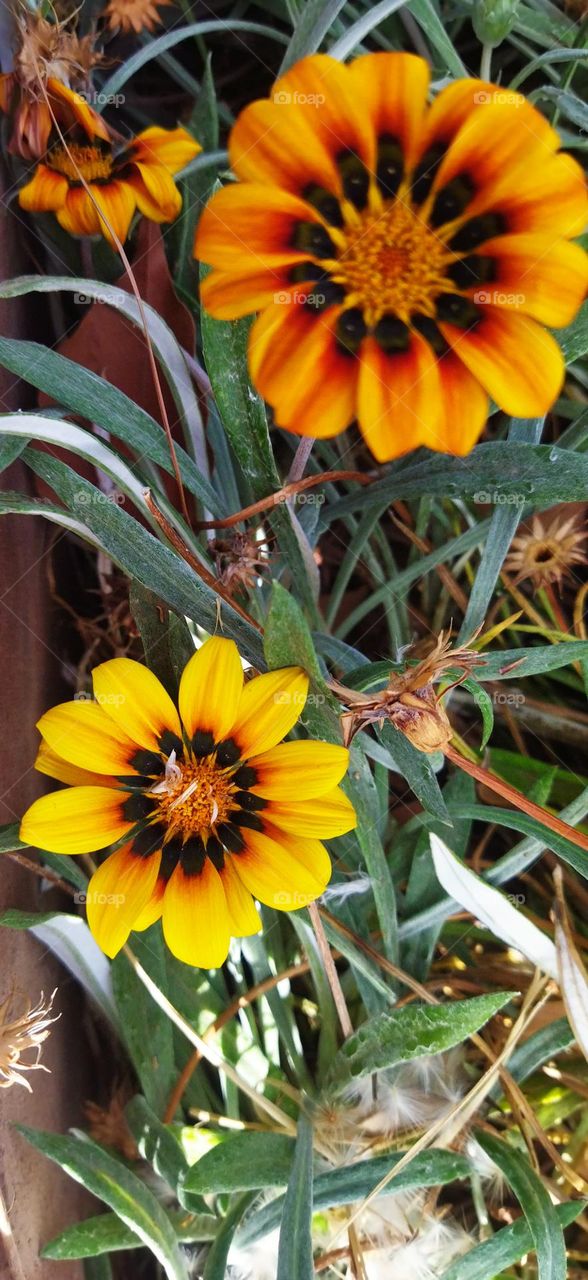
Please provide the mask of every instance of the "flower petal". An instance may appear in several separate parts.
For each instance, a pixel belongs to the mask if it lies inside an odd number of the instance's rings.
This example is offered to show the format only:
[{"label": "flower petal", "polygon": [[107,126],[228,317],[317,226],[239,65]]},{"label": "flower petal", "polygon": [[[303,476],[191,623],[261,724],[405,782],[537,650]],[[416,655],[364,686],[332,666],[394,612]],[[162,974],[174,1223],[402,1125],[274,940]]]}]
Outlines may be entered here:
[{"label": "flower petal", "polygon": [[100,948],[112,959],[125,943],[138,918],[151,897],[157,879],[161,857],[160,852],[145,858],[136,856],[127,845],[110,855],[92,876],[87,889],[86,910],[89,927]]},{"label": "flower petal", "polygon": [[157,162],[173,174],[184,168],[203,148],[188,131],[181,127],[171,130],[161,128],[157,126],[151,126],[137,135],[132,145],[133,158],[143,160],[148,163]]},{"label": "flower petal", "polygon": [[73,187],[68,190],[64,206],[58,210],[57,217],[60,224],[69,234],[78,236],[99,234],[100,228],[100,223],[97,211],[87,191],[81,187]]},{"label": "flower petal", "polygon": [[323,845],[317,840],[294,837],[269,827],[267,832],[261,833],[248,830],[246,848],[234,860],[235,869],[248,890],[263,904],[282,910],[295,910],[307,905],[321,895],[330,879],[332,870],[329,856]]},{"label": "flower petal", "polygon": [[261,931],[262,924],[250,892],[246,888],[235,869],[234,860],[231,855],[227,854],[220,875],[226,898],[229,921],[229,928],[231,936],[238,937],[250,936]]},{"label": "flower petal", "polygon": [[127,658],[115,658],[101,664],[93,670],[93,681],[95,696],[100,706],[124,733],[141,747],[159,750],[161,735],[167,730],[181,738],[181,726],[177,711],[171,699],[156,676],[143,664]]},{"label": "flower petal", "polygon": [[369,54],[356,58],[348,67],[349,77],[356,100],[370,117],[376,137],[387,135],[399,139],[402,144],[407,168],[412,162],[422,130],[430,76],[429,66],[423,58],[409,53],[392,52]]},{"label": "flower petal", "polygon": [[85,131],[90,139],[100,136],[104,141],[111,142],[110,132],[106,123],[103,119],[88,103],[84,97],[54,77],[49,77],[47,81],[47,91],[54,111],[64,119],[68,118],[63,111],[64,106],[73,121],[77,122]]},{"label": "flower petal", "polygon": [[288,264],[308,260],[308,253],[295,249],[292,244],[293,232],[299,221],[324,225],[318,214],[308,203],[286,191],[258,183],[242,183],[226,187],[215,194],[203,212],[197,229],[195,251],[200,260],[225,269],[230,266],[243,269],[251,257],[250,268]]},{"label": "flower petal", "polygon": [[[563,240],[554,242],[552,236],[536,234],[504,235],[486,242],[480,250],[481,254],[495,259],[496,271],[491,283],[482,292],[487,300],[498,306],[522,312],[551,327],[561,327],[571,323],[583,300],[588,286],[588,256],[580,246]],[[480,295],[480,289],[477,285],[474,290],[469,290],[470,296]]]},{"label": "flower petal", "polygon": [[542,416],[551,406],[557,397],[563,381],[565,369],[562,353],[551,334],[530,318],[491,306],[481,308],[485,315],[475,327],[467,331],[442,323],[439,327],[456,354],[506,413],[522,418]]},{"label": "flower petal", "polygon": [[280,829],[297,835],[319,839],[330,839],[347,833],[357,826],[357,816],[353,805],[341,788],[338,787],[313,799],[297,801],[292,799],[282,802],[272,802],[264,812],[267,816],[268,821]]},{"label": "flower petal", "polygon": [[126,180],[132,188],[139,206],[151,219],[160,222],[171,222],[178,216],[182,207],[182,198],[180,192],[168,170],[162,165],[151,162],[145,163],[135,160],[133,165],[135,172]]},{"label": "flower petal", "polygon": [[292,666],[255,677],[244,686],[236,718],[231,729],[231,737],[240,746],[242,758],[262,753],[274,747],[288,734],[303,712],[310,680],[304,671]]},{"label": "flower petal", "polygon": [[127,793],[101,786],[75,786],[40,797],[32,804],[23,817],[20,830],[20,838],[26,843],[55,853],[78,854],[92,852],[110,845],[125,835],[135,825],[124,817],[123,808]]},{"label": "flower petal", "polygon": [[134,191],[130,184],[124,181],[115,180],[103,185],[92,183],[92,194],[98,207],[98,217],[99,229],[111,245],[116,249],[115,235],[123,245],[128,235],[131,221],[136,207],[136,200]]},{"label": "flower petal", "polygon": [[470,452],[483,430],[487,420],[489,405],[488,395],[480,383],[455,353],[449,351],[440,358],[439,365],[441,403],[444,415],[444,421],[442,433],[443,450],[458,456],[465,456]]},{"label": "flower petal", "polygon": [[201,301],[206,310],[217,319],[233,320],[238,319],[268,307],[279,296],[287,296],[291,291],[288,267],[262,269],[258,267],[252,270],[241,271],[233,270],[228,271],[212,270],[201,282],[200,291]]},{"label": "flower petal", "polygon": [[112,787],[116,784],[114,778],[78,767],[66,761],[49,747],[46,742],[41,742],[35,762],[35,768],[40,772],[52,778],[72,786],[103,786]]},{"label": "flower petal", "polygon": [[68,192],[68,182],[64,176],[55,172],[43,164],[38,164],[34,172],[32,179],[19,190],[18,196],[20,207],[29,212],[57,211],[64,205]]},{"label": "flower petal", "polygon": [[358,394],[358,418],[361,432],[378,462],[387,461],[423,444],[433,449],[444,449],[443,418],[437,361],[429,345],[419,334],[413,333],[408,351],[394,355],[386,354],[372,337],[362,342]]},{"label": "flower petal", "polygon": [[172,953],[185,964],[207,969],[218,969],[227,957],[230,939],[228,906],[222,881],[211,861],[206,858],[201,873],[187,876],[180,865],[175,868],[165,891],[163,910],[163,928],[165,939]]},{"label": "flower petal", "polygon": [[37,727],[52,750],[70,763],[95,773],[111,775],[129,775],[139,772],[131,764],[132,757],[136,754],[136,745],[115,724],[97,703],[89,701],[71,701],[52,708],[44,714],[37,723]]},{"label": "flower petal", "polygon": [[214,742],[218,743],[227,737],[237,716],[243,685],[243,668],[236,644],[231,640],[215,636],[207,640],[188,662],[181,677],[179,692],[179,702],[180,716],[190,740],[197,731],[212,733]]},{"label": "flower petal", "polygon": [[256,774],[256,780],[251,789],[261,797],[274,801],[303,801],[321,796],[339,783],[348,769],[349,753],[347,749],[338,745],[315,741],[294,741],[282,744],[261,755],[253,757],[250,763]]},{"label": "flower petal", "polygon": [[513,233],[534,231],[569,238],[579,235],[583,232],[588,221],[588,200],[585,177],[582,168],[574,158],[566,154],[558,154],[548,159],[546,163],[526,166],[524,171],[518,170],[515,182],[499,192],[500,208],[506,217],[509,231]]},{"label": "flower petal", "polygon": [[150,898],[135,920],[133,926],[133,931],[144,931],[161,918],[163,911],[163,905],[165,892],[167,885],[167,879],[160,874],[157,879],[152,891]]},{"label": "flower petal", "polygon": [[326,54],[314,54],[300,60],[275,82],[272,92],[273,103],[281,104],[283,110],[298,112],[301,119],[306,121],[321,140],[327,151],[337,160],[342,151],[350,151],[361,157],[367,167],[373,170],[375,159],[375,138],[374,121],[365,109],[363,97],[347,66]]}]

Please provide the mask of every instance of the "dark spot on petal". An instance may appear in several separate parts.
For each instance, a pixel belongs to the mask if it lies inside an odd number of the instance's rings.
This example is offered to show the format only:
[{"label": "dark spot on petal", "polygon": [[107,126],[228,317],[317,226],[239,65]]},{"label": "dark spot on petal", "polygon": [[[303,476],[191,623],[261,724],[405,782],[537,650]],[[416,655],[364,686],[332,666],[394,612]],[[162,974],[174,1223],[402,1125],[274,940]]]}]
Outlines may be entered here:
[{"label": "dark spot on petal", "polygon": [[147,750],[141,749],[135,753],[130,762],[132,766],[136,769],[138,773],[149,777],[161,775],[164,769],[164,762],[160,754]]},{"label": "dark spot on petal", "polygon": [[182,847],[180,860],[182,869],[187,876],[192,876],[200,874],[204,865],[206,855],[206,851],[203,839],[199,836],[192,836],[186,841]]},{"label": "dark spot on petal", "polygon": [[132,822],[137,822],[151,815],[156,800],[141,793],[134,795],[128,797],[122,805],[122,810],[125,820]]},{"label": "dark spot on petal", "polygon": [[450,350],[449,345],[441,333],[437,325],[433,319],[424,315],[416,314],[411,317],[411,323],[416,330],[422,335],[429,344],[436,355],[440,356],[445,354]]},{"label": "dark spot on petal", "polygon": [[466,289],[481,283],[490,283],[496,278],[497,260],[489,256],[479,255],[470,255],[451,264],[447,269],[447,274],[459,289]]},{"label": "dark spot on petal", "polygon": [[369,173],[363,162],[357,154],[352,151],[343,151],[338,156],[336,161],[338,170],[341,177],[344,194],[347,199],[359,210],[363,209],[367,202],[370,178]]},{"label": "dark spot on petal", "polygon": [[182,850],[182,844],[179,838],[174,837],[163,847],[162,856],[159,873],[159,877],[166,881],[170,878],[180,859]]},{"label": "dark spot on petal", "polygon": [[388,354],[395,354],[407,351],[410,345],[410,332],[408,326],[392,314],[386,314],[379,320],[374,329],[373,335],[383,351]]},{"label": "dark spot on petal", "polygon": [[346,310],[339,316],[336,327],[336,336],[339,347],[349,354],[356,354],[363,339],[366,335],[367,329],[362,312],[357,308],[351,308]]},{"label": "dark spot on petal", "polygon": [[345,224],[337,197],[319,184],[308,184],[302,192],[302,198],[312,205],[329,224],[340,228]]},{"label": "dark spot on petal", "polygon": [[293,247],[320,259],[325,258],[334,258],[336,254],[336,248],[326,229],[319,224],[308,222],[298,222],[295,227],[293,237]]},{"label": "dark spot on petal", "polygon": [[222,824],[217,829],[217,833],[219,838],[226,849],[235,854],[242,852],[244,845],[244,838],[236,828],[229,824]]},{"label": "dark spot on petal", "polygon": [[243,827],[260,832],[264,830],[264,825],[262,819],[255,813],[246,812],[243,810],[232,811],[230,816],[231,820],[231,825],[235,825],[239,827]]},{"label": "dark spot on petal", "polygon": [[267,804],[266,800],[248,791],[238,791],[233,798],[240,807],[250,811],[260,811],[265,808]]},{"label": "dark spot on petal", "polygon": [[424,154],[421,160],[414,170],[411,191],[412,198],[415,204],[420,204],[425,200],[429,193],[436,175],[447,149],[445,143],[437,142],[430,147]]},{"label": "dark spot on petal", "polygon": [[242,765],[235,773],[232,780],[238,787],[247,788],[254,786],[257,781],[258,775],[256,769],[249,765]]},{"label": "dark spot on petal", "polygon": [[216,760],[220,767],[224,768],[236,764],[240,757],[241,751],[234,739],[228,738],[218,745],[216,753]]},{"label": "dark spot on petal", "polygon": [[206,854],[213,864],[217,871],[221,871],[224,866],[224,856],[223,845],[218,837],[214,835],[210,835],[206,844]]},{"label": "dark spot on petal", "polygon": [[149,857],[162,847],[166,833],[166,828],[161,824],[155,824],[145,828],[138,832],[133,841],[132,852],[141,857]]},{"label": "dark spot on petal", "polygon": [[376,168],[376,176],[379,189],[385,197],[392,197],[396,195],[404,174],[404,158],[402,146],[398,138],[391,135],[385,134],[380,137],[378,141]]},{"label": "dark spot on petal", "polygon": [[475,186],[469,174],[464,173],[457,176],[439,191],[435,197],[429,221],[433,227],[438,227],[460,216],[470,202],[475,192]]},{"label": "dark spot on petal", "polygon": [[476,248],[487,240],[506,233],[508,229],[506,218],[500,212],[490,212],[471,219],[452,237],[449,247],[455,252],[466,253]]},{"label": "dark spot on petal", "polygon": [[435,301],[437,319],[457,326],[461,328],[468,329],[475,325],[480,319],[480,313],[474,302],[469,299],[457,294],[446,293],[439,295]]},{"label": "dark spot on petal", "polygon": [[169,757],[174,750],[178,761],[182,759],[183,755],[184,746],[181,738],[170,730],[165,729],[159,738],[159,745],[164,756]]},{"label": "dark spot on petal", "polygon": [[191,740],[191,747],[194,755],[199,758],[207,756],[213,752],[215,744],[212,732],[198,730],[193,736]]},{"label": "dark spot on petal", "polygon": [[325,279],[325,274],[323,269],[319,264],[311,262],[302,262],[294,265],[289,272],[289,280],[293,283],[300,283],[313,282]]}]

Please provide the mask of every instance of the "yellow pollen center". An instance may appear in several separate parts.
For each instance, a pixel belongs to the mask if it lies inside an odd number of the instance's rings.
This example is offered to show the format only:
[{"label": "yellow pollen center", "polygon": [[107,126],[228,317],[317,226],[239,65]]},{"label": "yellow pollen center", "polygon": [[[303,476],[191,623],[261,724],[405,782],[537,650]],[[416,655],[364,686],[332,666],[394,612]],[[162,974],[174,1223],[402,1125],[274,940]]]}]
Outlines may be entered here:
[{"label": "yellow pollen center", "polygon": [[397,199],[387,205],[379,217],[368,211],[357,216],[357,223],[334,235],[342,246],[336,264],[325,264],[333,280],[345,287],[347,304],[360,308],[368,325],[373,327],[384,314],[392,312],[406,324],[413,312],[431,316],[435,314],[434,299],[441,292],[452,291],[455,287],[445,274],[447,265],[456,257],[409,205]]},{"label": "yellow pollen center", "polygon": [[113,165],[112,156],[104,154],[96,147],[76,144],[68,144],[67,150],[62,146],[53,147],[48,156],[49,166],[72,182],[79,181],[81,176],[88,182],[101,179],[107,179],[111,176]]},{"label": "yellow pollen center", "polygon": [[232,807],[232,795],[234,791],[230,775],[223,772],[208,759],[183,764],[174,770],[174,776],[170,776],[164,784],[157,785],[152,791],[157,797],[159,810],[158,819],[167,826],[169,835],[179,835],[185,840],[191,836],[208,834],[216,825],[225,822]]}]

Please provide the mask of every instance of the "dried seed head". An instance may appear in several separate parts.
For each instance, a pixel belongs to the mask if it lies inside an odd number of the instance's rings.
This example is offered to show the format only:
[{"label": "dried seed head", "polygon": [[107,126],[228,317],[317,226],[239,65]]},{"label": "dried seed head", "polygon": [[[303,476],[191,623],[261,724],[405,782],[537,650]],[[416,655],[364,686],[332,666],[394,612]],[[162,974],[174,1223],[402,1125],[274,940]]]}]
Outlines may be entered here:
[{"label": "dried seed head", "polygon": [[127,1122],[124,1108],[131,1094],[122,1086],[118,1086],[106,1108],[91,1101],[85,1102],[84,1111],[89,1124],[89,1133],[94,1140],[119,1152],[128,1161],[139,1161],[139,1150]]},{"label": "dried seed head", "polygon": [[[42,992],[35,1007],[26,997],[18,997],[13,990],[0,1006],[0,1088],[8,1088],[17,1082],[31,1092],[31,1086],[23,1073],[38,1069],[49,1071],[39,1060],[41,1045],[49,1034],[49,1027],[58,1019],[51,1016],[56,991],[46,1001]],[[32,1049],[33,1059],[23,1058]]]},{"label": "dried seed head", "polygon": [[425,753],[431,753],[441,750],[449,744],[453,732],[443,705],[436,698],[432,684],[428,685],[417,694],[408,692],[401,695],[398,701],[392,705],[389,711],[389,717],[395,727],[403,733],[417,749]]},{"label": "dried seed head", "polygon": [[574,566],[586,563],[588,559],[586,552],[580,545],[588,535],[588,530],[579,525],[576,516],[566,518],[558,513],[551,520],[535,514],[529,528],[514,539],[508,556],[505,562],[505,570],[515,575],[515,585],[528,578],[536,588],[556,584],[561,585],[564,578],[572,576]]}]

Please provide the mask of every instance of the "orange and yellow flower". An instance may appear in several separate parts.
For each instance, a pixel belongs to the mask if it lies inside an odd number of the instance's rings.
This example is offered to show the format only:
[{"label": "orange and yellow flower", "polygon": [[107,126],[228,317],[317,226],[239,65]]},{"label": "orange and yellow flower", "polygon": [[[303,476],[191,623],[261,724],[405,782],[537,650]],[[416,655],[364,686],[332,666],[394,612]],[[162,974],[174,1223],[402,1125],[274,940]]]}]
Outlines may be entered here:
[{"label": "orange and yellow flower", "polygon": [[80,110],[76,128],[64,139],[56,133],[51,136],[43,161],[38,164],[32,178],[19,192],[20,206],[30,212],[54,212],[61,226],[72,235],[85,236],[103,234],[111,244],[115,244],[113,232],[122,243],[127,237],[135,210],[157,223],[172,222],[181,211],[182,198],[172,177],[199,153],[201,147],[183,127],[167,130],[152,125],[121,147],[116,145],[100,117],[77,95],[71,95],[84,104],[85,114]]},{"label": "orange and yellow flower", "polygon": [[282,742],[302,713],[308,692],[308,676],[297,667],[258,676],[245,683],[239,651],[233,641],[215,637],[207,641],[187,663],[179,687],[178,709],[155,675],[139,663],[122,657],[104,662],[93,673],[95,701],[75,701],[52,708],[38,721],[42,739],[36,768],[69,786],[36,800],[22,819],[21,838],[28,843],[56,853],[83,855],[122,841],[95,872],[88,887],[87,917],[94,936],[107,955],[117,954],[132,930],[143,930],[162,916],[164,934],[170,950],[184,963],[207,968],[219,967],[227,956],[230,938],[257,933],[261,924],[252,898],[281,910],[295,910],[321,895],[331,875],[330,858],[322,841],[346,833],[356,825],[354,808],[338,785],[348,765],[346,748],[315,741]]},{"label": "orange and yellow flower", "polygon": [[200,222],[194,252],[214,268],[202,284],[202,301],[212,315],[226,320],[261,311],[250,333],[249,360],[252,381],[272,407],[276,424],[299,435],[332,437],[355,420],[377,460],[386,461],[420,445],[457,454],[468,453],[485,425],[490,395],[504,411],[522,418],[543,414],[557,397],[565,372],[561,351],[547,328],[571,323],[588,284],[587,256],[569,240],[585,229],[588,207],[582,170],[572,158],[559,152],[559,135],[523,97],[474,78],[451,83],[428,107],[429,69],[424,59],[405,53],[365,54],[346,67],[324,54],[305,58],[276,82],[271,98],[254,102],[241,113],[230,138],[230,161],[239,182],[215,194]]},{"label": "orange and yellow flower", "polygon": [[110,0],[104,11],[104,16],[111,30],[119,30],[126,34],[132,31],[139,35],[143,30],[153,32],[162,21],[158,8],[170,5],[174,0]]}]

